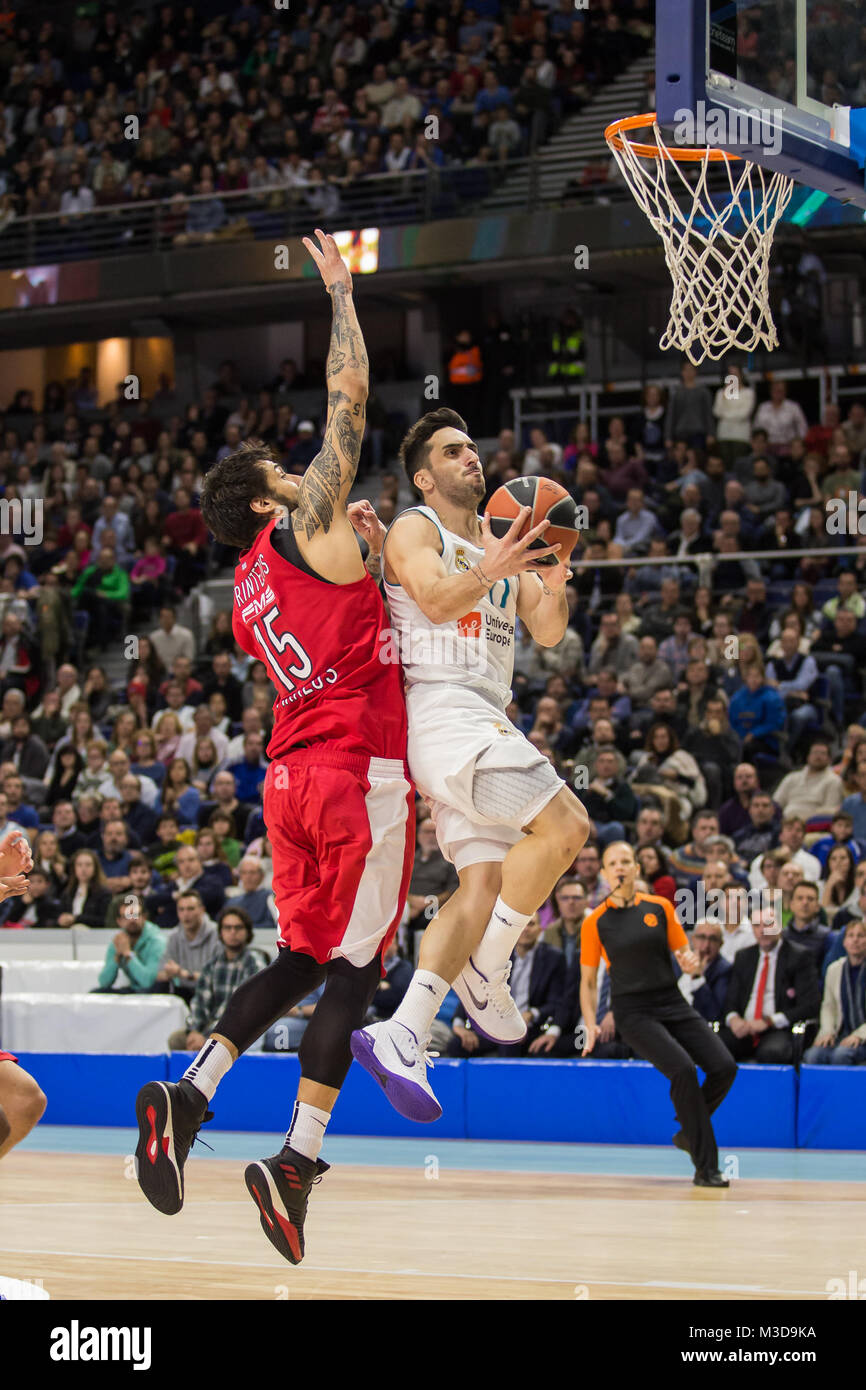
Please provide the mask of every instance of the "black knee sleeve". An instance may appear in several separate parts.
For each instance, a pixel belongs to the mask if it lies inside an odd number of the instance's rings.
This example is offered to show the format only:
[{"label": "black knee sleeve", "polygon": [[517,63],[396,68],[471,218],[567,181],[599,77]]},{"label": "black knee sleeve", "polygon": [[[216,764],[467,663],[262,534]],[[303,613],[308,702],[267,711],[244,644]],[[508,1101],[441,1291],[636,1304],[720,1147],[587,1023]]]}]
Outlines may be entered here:
[{"label": "black knee sleeve", "polygon": [[352,1032],[361,1027],[381,978],[381,955],[377,955],[369,964],[359,968],[340,958],[328,964],[326,985],[302,1039],[299,1051],[302,1078],[339,1090],[351,1065],[352,1057],[349,1041]]},{"label": "black knee sleeve", "polygon": [[328,964],[320,964],[312,957],[303,953],[282,949],[274,962],[241,985],[232,996],[223,1014],[212,1031],[226,1037],[242,1054],[274,1023],[321,984],[329,968]]}]

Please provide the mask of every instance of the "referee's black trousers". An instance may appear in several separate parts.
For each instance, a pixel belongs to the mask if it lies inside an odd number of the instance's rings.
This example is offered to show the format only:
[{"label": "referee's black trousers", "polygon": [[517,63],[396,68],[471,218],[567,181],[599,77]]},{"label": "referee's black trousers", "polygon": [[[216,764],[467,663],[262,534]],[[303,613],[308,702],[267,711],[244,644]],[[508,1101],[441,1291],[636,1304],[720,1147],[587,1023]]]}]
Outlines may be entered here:
[{"label": "referee's black trousers", "polygon": [[[702,1172],[718,1169],[718,1150],[710,1117],[729,1091],[737,1075],[737,1066],[730,1053],[702,1016],[686,1002],[678,988],[612,998],[612,1006],[619,1034],[638,1056],[648,1061],[669,1080],[671,1099],[696,1169]],[[702,1086],[698,1085],[697,1070],[699,1065],[706,1077]]]}]

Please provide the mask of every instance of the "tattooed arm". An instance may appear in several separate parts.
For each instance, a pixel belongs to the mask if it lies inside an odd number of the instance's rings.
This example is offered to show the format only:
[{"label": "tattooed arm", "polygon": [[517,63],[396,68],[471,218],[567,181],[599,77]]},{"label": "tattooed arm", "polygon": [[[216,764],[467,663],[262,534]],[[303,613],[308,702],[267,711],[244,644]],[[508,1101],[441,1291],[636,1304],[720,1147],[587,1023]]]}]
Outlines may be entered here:
[{"label": "tattooed arm", "polygon": [[365,426],[365,408],[369,379],[368,359],[353,300],[352,279],[332,237],[317,229],[319,247],[308,237],[303,241],[315,261],[332,301],[332,328],[326,368],[328,407],[322,449],[306,470],[299,487],[298,504],[292,515],[292,524],[300,551],[326,579],[346,583],[363,576],[364,567],[346,511],[347,499],[356,476]]}]

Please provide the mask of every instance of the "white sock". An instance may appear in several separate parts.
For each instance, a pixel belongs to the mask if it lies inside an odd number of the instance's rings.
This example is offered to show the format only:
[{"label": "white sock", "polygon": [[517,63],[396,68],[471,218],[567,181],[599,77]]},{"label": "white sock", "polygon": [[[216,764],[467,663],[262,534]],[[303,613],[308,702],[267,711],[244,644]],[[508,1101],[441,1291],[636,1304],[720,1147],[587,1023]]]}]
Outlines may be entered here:
[{"label": "white sock", "polygon": [[291,1123],[286,1136],[285,1146],[290,1148],[295,1152],[315,1161],[321,1149],[325,1132],[331,1116],[329,1112],[304,1102],[296,1100]]},{"label": "white sock", "polygon": [[491,917],[481,941],[472,955],[472,960],[481,973],[488,976],[507,964],[523,929],[530,920],[532,914],[523,914],[507,906],[500,895],[496,901]]},{"label": "white sock", "polygon": [[231,1053],[224,1043],[213,1037],[207,1040],[192,1063],[185,1072],[183,1078],[189,1081],[210,1101],[213,1097],[220,1081],[234,1063]]},{"label": "white sock", "polygon": [[414,975],[403,999],[393,1015],[393,1020],[405,1026],[413,1033],[420,1045],[429,1035],[431,1026],[450,987],[450,983],[433,973],[418,968]]}]

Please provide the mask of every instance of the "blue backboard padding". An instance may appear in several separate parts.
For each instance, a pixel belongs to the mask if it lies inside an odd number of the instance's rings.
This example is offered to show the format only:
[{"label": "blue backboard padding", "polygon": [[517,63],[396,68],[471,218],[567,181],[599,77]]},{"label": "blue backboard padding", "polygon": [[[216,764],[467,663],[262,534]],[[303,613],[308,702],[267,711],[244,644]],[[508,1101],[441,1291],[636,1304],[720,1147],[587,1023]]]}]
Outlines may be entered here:
[{"label": "blue backboard padding", "polygon": [[862,168],[866,165],[866,108],[851,108],[849,119],[849,128],[850,150],[852,155],[857,161],[858,165]]},{"label": "blue backboard padding", "polygon": [[[368,1074],[353,1064],[334,1113],[330,1132],[339,1134],[508,1140],[650,1144],[669,1144],[675,1123],[666,1080],[647,1063],[495,1059],[470,1061],[439,1059],[432,1079],[444,1113],[435,1124],[420,1126],[397,1115]],[[804,1068],[811,1087],[797,1124],[798,1080],[792,1067],[745,1066],[713,1120],[719,1143],[725,1146],[866,1148],[866,1069]],[[21,1053],[20,1063],[36,1078],[48,1097],[47,1123],[75,1125],[132,1126],[136,1093],[149,1080],[178,1080],[192,1057],[188,1052],[154,1056],[85,1054],[69,1055]],[[227,1130],[284,1132],[289,1122],[299,1076],[298,1055],[253,1054],[240,1059],[221,1084],[214,1105],[216,1127]]]},{"label": "blue backboard padding", "polygon": [[[467,1131],[470,1138],[633,1144],[669,1144],[676,1125],[667,1080],[647,1063],[574,1061],[550,1062],[481,1060],[467,1064]],[[713,1119],[719,1144],[770,1148],[795,1146],[796,1077],[792,1067],[741,1067],[734,1086]]]},{"label": "blue backboard padding", "polygon": [[802,1148],[827,1149],[866,1149],[866,1067],[803,1066],[800,1073],[800,1097],[798,1111],[797,1146]]}]

